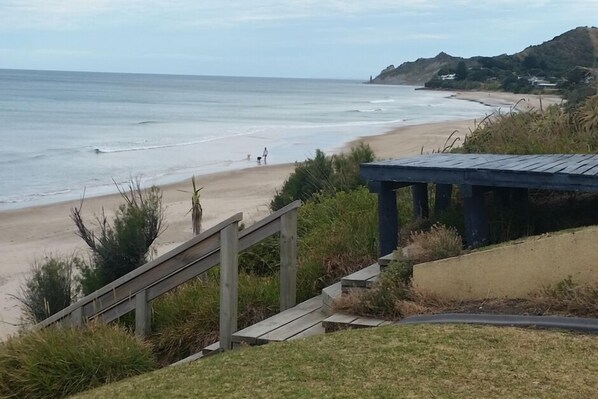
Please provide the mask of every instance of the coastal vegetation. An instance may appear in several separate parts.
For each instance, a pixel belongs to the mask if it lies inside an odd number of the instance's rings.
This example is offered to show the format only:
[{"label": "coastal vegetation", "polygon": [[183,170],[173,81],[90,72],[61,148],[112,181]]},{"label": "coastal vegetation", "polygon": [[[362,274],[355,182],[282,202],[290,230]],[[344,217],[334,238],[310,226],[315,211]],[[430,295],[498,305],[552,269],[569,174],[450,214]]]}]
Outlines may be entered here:
[{"label": "coastal vegetation", "polygon": [[580,96],[596,94],[595,86],[598,76],[596,68],[598,57],[598,27],[578,27],[539,45],[529,47],[518,53],[511,55],[504,54],[491,57],[478,56],[469,58],[454,57],[442,52],[435,57],[405,63],[395,68],[391,65],[385,69],[371,82],[385,84],[424,84],[426,88],[453,90],[502,90],[517,93],[542,92],[546,89],[560,89],[568,100],[574,100]]},{"label": "coastal vegetation", "polygon": [[[327,192],[312,192],[310,196],[303,196],[306,202],[299,210],[299,251],[297,285],[297,296],[299,301],[307,299],[319,293],[321,289],[346,274],[361,268],[364,263],[372,262],[376,258],[377,240],[376,198],[364,187],[358,187],[354,190],[345,189],[347,182],[358,181],[358,164],[355,160],[372,153],[368,146],[361,145],[345,156],[336,156],[336,162],[331,162],[331,157],[326,157],[324,165],[333,165],[338,174],[329,181],[339,182],[339,191],[333,190],[333,185],[327,185]],[[152,330],[146,341],[159,365],[166,365],[196,352],[218,339],[219,273],[217,268],[210,271],[204,280],[198,279],[180,287],[155,300],[152,305]],[[279,306],[278,246],[272,238],[250,248],[239,256],[239,318],[238,325],[240,329],[278,312]],[[31,351],[19,337],[8,339],[6,344],[24,352]],[[129,332],[132,328],[131,318],[123,317],[117,324]],[[62,351],[55,351],[48,355],[52,361],[61,362],[66,357]],[[100,351],[89,354],[84,363],[95,362],[93,356],[103,357]],[[46,378],[41,370],[37,373],[29,377],[40,381]],[[78,373],[87,374],[88,370],[84,367],[78,367]],[[144,371],[132,367],[129,375]],[[76,389],[87,389],[95,386],[83,384]],[[78,366],[76,362],[68,372],[75,373]],[[121,215],[127,215],[127,205],[123,205]],[[405,218],[411,210],[403,208]],[[64,378],[70,378],[71,374],[64,372]],[[0,344],[0,352],[5,349],[5,344]],[[126,228],[114,230],[129,232]],[[322,235],[330,238],[322,241]],[[30,397],[44,397],[31,394]],[[64,330],[57,329],[56,334]]]},{"label": "coastal vegetation", "polygon": [[20,294],[17,298],[21,305],[25,321],[33,324],[38,323],[70,305],[76,298],[78,291],[73,273],[78,269],[82,267],[82,261],[74,255],[66,257],[62,257],[54,255],[49,255],[43,261],[34,263],[33,267],[30,273],[26,278]]},{"label": "coastal vegetation", "polygon": [[[342,374],[348,368],[338,366],[338,348],[358,347],[366,342],[377,343],[360,356],[350,356],[348,361],[357,364],[371,361],[378,365],[408,362],[404,370],[393,370],[393,374],[414,372],[413,359],[428,362],[444,352],[440,349],[420,351],[409,332],[414,330],[433,341],[422,342],[422,348],[453,347],[455,337],[472,335],[472,342],[479,342],[479,347],[470,347],[471,352],[457,350],[458,356],[464,355],[463,372],[454,376],[478,392],[485,392],[464,375],[481,366],[470,358],[493,341],[492,350],[481,357],[493,356],[512,365],[522,365],[523,360],[513,360],[508,345],[487,339],[476,341],[473,337],[500,336],[499,330],[465,327],[421,327],[383,329],[367,333],[349,332],[331,337],[321,337],[295,344],[272,345],[265,348],[237,351],[191,365],[168,369],[117,385],[123,395],[139,395],[140,386],[152,387],[152,395],[160,396],[162,387],[209,395],[213,388],[221,396],[227,390],[220,382],[241,365],[258,364],[261,352],[272,365],[279,359],[285,362],[283,369],[296,376],[310,367],[319,373],[328,369],[319,390],[301,392],[305,395],[325,395],[328,386],[349,377]],[[300,198],[306,203],[299,209],[297,300],[307,299],[338,278],[373,262],[377,255],[377,201],[358,178],[358,163],[374,157],[368,146],[361,145],[345,156],[327,157],[318,150],[315,158],[300,164],[278,194],[282,202]],[[598,133],[596,97],[589,97],[576,106],[566,108],[554,107],[528,112],[514,112],[490,116],[471,131],[461,148],[453,151],[498,153],[595,152]],[[361,314],[381,314],[396,318],[440,308],[444,304],[436,298],[414,291],[409,284],[412,267],[418,261],[453,255],[461,251],[462,208],[456,192],[453,204],[447,211],[431,215],[430,220],[404,223],[402,246],[410,247],[409,257],[401,258],[382,275],[370,297],[353,298],[352,306],[362,306]],[[209,271],[206,279],[191,282],[153,301],[152,333],[146,339],[157,364],[165,365],[198,351],[218,339],[218,269]],[[526,218],[516,209],[503,209],[489,200],[491,242],[499,242],[529,234],[598,223],[598,213],[595,209],[595,196],[566,193],[532,193]],[[239,256],[239,328],[278,312],[278,256],[276,243],[272,240],[256,245]],[[554,339],[554,352],[534,351],[538,364],[546,364],[565,355],[565,364],[575,365],[576,342],[596,344],[586,338],[556,333],[501,330],[508,336],[504,342],[516,339],[523,345],[537,346],[537,342]],[[565,282],[557,287],[548,287],[541,299],[552,308],[571,306],[585,298],[588,310],[597,308],[588,301],[596,293],[592,287],[576,288]],[[398,190],[400,220],[409,220],[412,213],[409,188],[402,188]],[[8,350],[30,351],[23,338],[29,333],[0,345],[0,355]],[[236,372],[235,389],[242,387],[244,377],[253,382],[250,369]],[[88,374],[88,368],[76,366],[68,371],[52,370],[70,379],[74,373]],[[173,381],[188,372],[194,372],[193,385],[158,381]],[[385,350],[380,337],[405,346],[395,351]],[[305,352],[319,361],[316,368],[305,359],[288,360]],[[512,383],[497,386],[496,391],[512,397]],[[551,381],[552,392],[560,392],[562,372]],[[284,392],[287,379],[277,376],[276,392]],[[66,354],[55,350],[47,356],[60,363]],[[495,373],[497,378],[510,378],[514,368]],[[45,374],[37,370],[29,378],[43,381]],[[114,395],[111,387],[92,395]],[[243,395],[262,385],[253,384],[251,388],[237,390]],[[118,322],[125,329],[131,326],[126,317]],[[101,352],[94,352],[85,362],[93,358],[105,356]],[[385,389],[393,384],[385,381],[377,389]],[[132,367],[129,375],[141,372],[141,368]],[[529,378],[545,378],[544,374],[530,374]],[[278,353],[279,348],[290,348],[288,353]],[[11,368],[10,364],[0,362],[0,367]],[[78,390],[94,386],[81,384]],[[434,375],[426,375],[427,380],[434,381]],[[414,354],[413,358],[394,358]],[[334,352],[323,352],[330,348],[336,348]],[[567,382],[572,376],[566,373]]]},{"label": "coastal vegetation", "polygon": [[331,194],[341,191],[349,191],[365,184],[364,180],[359,177],[359,164],[373,161],[375,156],[370,147],[361,142],[347,154],[342,153],[327,156],[317,148],[315,157],[296,164],[295,170],[284,183],[282,189],[276,193],[269,207],[275,211],[297,200],[305,201],[312,198],[316,193]]},{"label": "coastal vegetation", "polygon": [[236,350],[186,365],[170,367],[93,390],[76,396],[81,399],[106,398],[160,398],[167,397],[190,398],[261,398],[278,397],[301,398],[346,397],[377,398],[391,397],[488,398],[511,398],[540,397],[545,398],[594,397],[596,389],[597,357],[587,355],[598,350],[598,340],[591,336],[560,332],[510,328],[449,325],[419,325],[343,331],[299,340]]},{"label": "coastal vegetation", "polygon": [[148,344],[141,341],[122,328],[116,325],[92,324],[82,329],[53,327],[29,332],[10,339],[0,345],[0,398],[63,398],[78,392],[152,370],[156,368],[157,364]]},{"label": "coastal vegetation", "polygon": [[80,269],[80,278],[81,288],[84,295],[89,294],[144,264],[148,261],[152,244],[162,231],[163,227],[163,215],[162,198],[159,188],[154,186],[147,190],[142,189],[139,181],[130,181],[127,189],[118,189],[125,203],[119,207],[110,224],[105,212],[95,217],[99,231],[95,232],[87,227],[82,214],[83,200],[79,207],[72,208],[71,217],[77,228],[78,234],[88,246],[91,253],[89,262],[84,263]]}]

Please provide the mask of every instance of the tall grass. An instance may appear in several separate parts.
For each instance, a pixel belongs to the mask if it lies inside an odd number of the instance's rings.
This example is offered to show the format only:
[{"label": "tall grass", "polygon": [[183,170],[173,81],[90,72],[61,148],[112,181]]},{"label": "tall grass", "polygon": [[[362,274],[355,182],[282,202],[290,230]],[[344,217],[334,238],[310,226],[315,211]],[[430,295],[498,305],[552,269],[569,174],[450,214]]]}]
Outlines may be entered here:
[{"label": "tall grass", "polygon": [[340,192],[331,197],[320,195],[315,201],[305,204],[299,211],[300,218],[301,238],[299,256],[300,267],[320,267],[326,283],[339,278],[355,270],[370,264],[376,259],[378,236],[376,197],[365,188],[359,188],[350,192]]},{"label": "tall grass", "polygon": [[594,153],[598,152],[598,96],[588,97],[578,108],[569,111],[559,106],[551,106],[545,109],[525,112],[512,112],[495,114],[484,119],[466,138],[462,146],[454,151],[470,153],[525,154]]},{"label": "tall grass", "polygon": [[156,362],[148,345],[142,342],[118,326],[98,324],[79,329],[48,328],[31,332],[9,339],[0,345],[0,398],[62,398],[78,392],[152,370],[156,367]]},{"label": "tall grass", "polygon": [[[168,364],[197,352],[212,343],[218,340],[219,328],[219,276],[218,271],[211,271],[205,280],[195,280],[182,286],[168,293],[154,302],[153,307],[153,332],[149,339],[161,363]],[[239,303],[238,308],[238,328],[241,329],[276,313],[279,309],[278,276],[259,276],[240,273],[238,288]]]}]

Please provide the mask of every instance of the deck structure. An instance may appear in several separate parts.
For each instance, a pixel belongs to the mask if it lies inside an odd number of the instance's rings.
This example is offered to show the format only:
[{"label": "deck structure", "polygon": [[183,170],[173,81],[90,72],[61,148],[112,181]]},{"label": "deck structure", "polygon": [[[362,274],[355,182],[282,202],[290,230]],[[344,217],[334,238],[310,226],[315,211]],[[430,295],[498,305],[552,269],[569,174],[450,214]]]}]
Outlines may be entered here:
[{"label": "deck structure", "polygon": [[397,247],[399,227],[397,216],[396,189],[408,186],[412,187],[414,217],[428,217],[428,184],[436,184],[435,210],[443,210],[449,205],[453,186],[457,185],[464,204],[465,238],[466,244],[471,247],[483,245],[487,239],[487,227],[484,198],[487,191],[492,190],[501,192],[504,197],[508,198],[510,204],[526,203],[528,189],[598,192],[598,155],[590,154],[518,155],[472,154],[433,154],[361,164],[360,175],[369,182],[370,189],[378,194],[379,220],[380,257],[390,253]]}]

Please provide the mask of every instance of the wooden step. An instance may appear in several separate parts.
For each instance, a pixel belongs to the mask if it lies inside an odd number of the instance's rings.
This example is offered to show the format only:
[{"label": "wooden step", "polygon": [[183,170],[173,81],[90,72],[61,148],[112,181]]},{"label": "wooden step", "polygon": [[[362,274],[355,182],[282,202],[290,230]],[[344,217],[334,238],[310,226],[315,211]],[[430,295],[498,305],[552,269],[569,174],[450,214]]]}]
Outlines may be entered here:
[{"label": "wooden step", "polygon": [[203,356],[204,357],[219,353],[220,351],[220,342],[218,341],[204,348],[203,348],[202,352]]},{"label": "wooden step", "polygon": [[380,265],[376,263],[367,267],[349,275],[341,279],[342,292],[345,293],[354,288],[370,288],[377,280],[378,276],[380,272]]},{"label": "wooden step", "polygon": [[342,292],[342,287],[341,282],[339,282],[322,289],[322,301],[323,303],[322,310],[328,317],[334,313],[333,308],[333,303],[335,299],[341,296]]},{"label": "wooden step", "polygon": [[320,330],[315,326],[321,323],[327,316],[322,310],[322,295],[318,295],[290,309],[288,309],[276,315],[237,332],[233,334],[232,341],[236,344],[246,343],[252,345],[257,345],[275,341],[282,341],[289,340],[297,336],[308,336],[316,333]]},{"label": "wooden step", "polygon": [[170,366],[174,366],[188,363],[199,360],[208,356],[214,355],[215,354],[220,353],[220,345],[219,341],[218,341],[202,349],[202,351],[187,357],[176,362],[171,364]]},{"label": "wooden step", "polygon": [[350,328],[364,328],[375,327],[393,324],[393,322],[375,318],[361,317],[345,313],[337,313],[322,321],[322,325],[327,333]]},{"label": "wooden step", "polygon": [[378,262],[382,269],[384,269],[391,261],[395,259],[395,257],[394,252],[389,254],[388,254],[379,258]]}]

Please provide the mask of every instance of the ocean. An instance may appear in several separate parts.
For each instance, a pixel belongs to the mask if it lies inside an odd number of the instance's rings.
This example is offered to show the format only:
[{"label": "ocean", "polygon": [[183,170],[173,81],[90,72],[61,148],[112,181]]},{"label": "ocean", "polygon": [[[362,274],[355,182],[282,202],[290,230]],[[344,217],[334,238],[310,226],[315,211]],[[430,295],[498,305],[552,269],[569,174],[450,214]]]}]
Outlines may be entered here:
[{"label": "ocean", "polygon": [[83,194],[91,196],[116,192],[115,184],[139,177],[145,185],[174,182],[197,175],[256,166],[256,158],[268,147],[268,165],[300,161],[314,155],[316,148],[330,153],[355,137],[379,134],[400,126],[445,120],[475,118],[493,110],[485,105],[450,98],[450,93],[418,90],[414,87],[369,85],[356,81],[100,73],[9,70],[0,70],[0,211],[80,198]]}]

